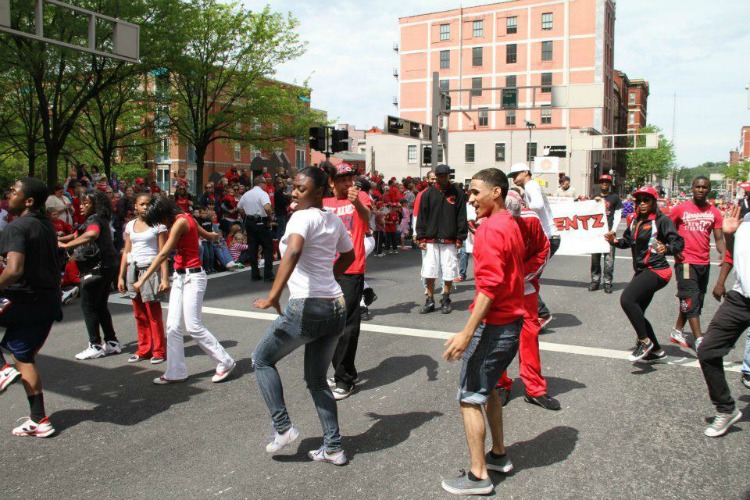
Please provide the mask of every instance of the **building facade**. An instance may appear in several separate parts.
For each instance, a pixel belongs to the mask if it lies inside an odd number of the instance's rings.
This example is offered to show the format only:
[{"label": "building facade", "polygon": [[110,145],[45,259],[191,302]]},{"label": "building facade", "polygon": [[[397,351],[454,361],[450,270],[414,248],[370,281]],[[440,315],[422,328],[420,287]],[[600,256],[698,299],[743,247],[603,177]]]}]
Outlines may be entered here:
[{"label": "building facade", "polygon": [[647,104],[649,93],[649,83],[642,79],[634,79],[629,81],[627,92],[628,119],[627,124],[628,133],[635,133],[647,125]]}]

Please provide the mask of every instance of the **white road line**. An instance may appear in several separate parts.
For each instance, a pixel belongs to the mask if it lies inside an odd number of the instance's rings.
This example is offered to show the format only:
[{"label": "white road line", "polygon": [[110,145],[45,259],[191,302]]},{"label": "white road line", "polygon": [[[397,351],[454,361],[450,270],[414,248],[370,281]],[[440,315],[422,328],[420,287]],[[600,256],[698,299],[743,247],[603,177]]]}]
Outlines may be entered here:
[{"label": "white road line", "polygon": [[[627,360],[629,354],[627,351],[545,342],[540,342],[540,349],[545,351],[620,360]],[[361,323],[361,330],[376,333],[445,340],[451,337],[456,332],[449,332],[398,327],[368,323]],[[204,306],[202,310],[205,314],[272,321],[277,318],[277,314],[271,313],[210,307]],[[659,364],[666,364],[696,368],[700,367],[698,361],[693,358],[669,356]],[[114,296],[109,299],[110,303],[131,306],[131,300]],[[741,363],[724,362],[726,371],[740,372]],[[162,307],[167,308],[168,304],[162,304]]]}]

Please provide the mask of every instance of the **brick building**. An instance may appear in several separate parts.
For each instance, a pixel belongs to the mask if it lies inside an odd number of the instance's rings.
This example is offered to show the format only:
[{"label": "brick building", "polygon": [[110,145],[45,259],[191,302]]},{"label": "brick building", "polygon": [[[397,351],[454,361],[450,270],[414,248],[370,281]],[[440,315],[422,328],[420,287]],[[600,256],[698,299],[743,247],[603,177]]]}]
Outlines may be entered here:
[{"label": "brick building", "polygon": [[634,79],[629,81],[628,92],[628,99],[627,103],[628,109],[628,118],[627,127],[629,133],[634,133],[647,125],[647,102],[649,94],[649,83],[641,79]]}]

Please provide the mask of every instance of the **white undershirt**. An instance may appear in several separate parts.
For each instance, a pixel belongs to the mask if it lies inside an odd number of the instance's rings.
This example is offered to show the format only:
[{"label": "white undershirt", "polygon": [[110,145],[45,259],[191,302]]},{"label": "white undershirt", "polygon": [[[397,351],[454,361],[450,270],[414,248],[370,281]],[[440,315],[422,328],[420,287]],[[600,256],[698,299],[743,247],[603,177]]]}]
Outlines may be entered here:
[{"label": "white undershirt", "polygon": [[134,227],[136,220],[130,220],[125,227],[125,232],[130,238],[131,244],[130,259],[139,266],[147,266],[152,262],[158,253],[158,234],[168,231],[166,227],[160,224],[154,227],[146,226],[147,230],[140,232],[135,232]]}]

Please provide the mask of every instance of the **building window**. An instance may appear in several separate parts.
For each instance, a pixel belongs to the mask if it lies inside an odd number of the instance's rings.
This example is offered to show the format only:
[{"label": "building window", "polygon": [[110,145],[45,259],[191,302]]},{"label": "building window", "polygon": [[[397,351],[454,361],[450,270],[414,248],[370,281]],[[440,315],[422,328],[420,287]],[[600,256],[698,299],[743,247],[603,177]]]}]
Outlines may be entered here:
[{"label": "building window", "polygon": [[474,47],[472,50],[472,65],[476,67],[477,66],[482,66],[483,64],[483,47]]},{"label": "building window", "polygon": [[192,144],[188,144],[187,148],[187,152],[186,159],[187,163],[195,164],[197,156],[196,155],[196,148]]},{"label": "building window", "polygon": [[439,87],[441,91],[448,91],[449,89],[449,80],[445,79],[441,79],[440,81],[439,79]]},{"label": "building window", "polygon": [[512,17],[508,17],[506,20],[506,33],[509,34],[516,34],[517,32],[517,18],[518,17],[514,16]]},{"label": "building window", "polygon": [[450,25],[448,24],[441,24],[440,27],[440,40],[442,41],[449,40],[450,38]]},{"label": "building window", "polygon": [[553,41],[542,41],[542,61],[551,61],[553,57]]},{"label": "building window", "polygon": [[450,67],[450,51],[448,50],[442,50],[444,51],[440,51],[440,69],[449,69]]},{"label": "building window", "polygon": [[235,143],[234,146],[234,161],[240,161],[241,157],[241,147],[240,143]]},{"label": "building window", "polygon": [[527,142],[527,161],[530,162],[534,160],[534,157],[538,156],[537,155],[537,143],[533,142],[529,142],[528,144]]},{"label": "building window", "polygon": [[508,44],[506,47],[506,63],[508,64],[512,64],[517,62],[517,45],[515,44]]},{"label": "building window", "polygon": [[552,79],[552,73],[542,73],[541,78],[541,86],[542,84],[541,92],[544,93],[550,93],[551,91]]},{"label": "building window", "polygon": [[506,115],[505,124],[508,125],[515,125],[516,123],[516,111],[514,110],[506,110]]},{"label": "building window", "polygon": [[630,92],[629,95],[629,104],[634,105],[636,104],[636,96],[635,92]]},{"label": "building window", "polygon": [[295,149],[295,166],[298,171],[306,167],[306,151],[302,149]]},{"label": "building window", "polygon": [[482,37],[483,35],[483,21],[479,20],[477,21],[473,21],[473,37],[477,38],[478,37]]},{"label": "building window", "polygon": [[541,124],[551,124],[552,122],[552,110],[548,108],[543,108],[541,111]]},{"label": "building window", "polygon": [[472,80],[472,85],[471,96],[481,96],[482,94],[482,78],[480,77],[473,77]]},{"label": "building window", "polygon": [[473,163],[475,160],[475,145],[473,144],[465,144],[465,162],[468,163]]},{"label": "building window", "polygon": [[495,146],[495,161],[498,162],[504,162],[505,160],[505,143],[496,143]]},{"label": "building window", "polygon": [[635,113],[636,112],[633,111],[629,112],[629,119],[628,123],[631,124],[635,124]]},{"label": "building window", "polygon": [[169,162],[170,158],[170,141],[169,137],[164,137],[159,140],[155,156],[155,163],[165,163]]},{"label": "building window", "polygon": [[517,87],[517,76],[515,75],[509,75],[507,76],[506,77],[506,88],[513,88]]},{"label": "building window", "polygon": [[545,30],[552,30],[553,28],[553,13],[543,13],[542,16],[542,29]]},{"label": "building window", "polygon": [[158,168],[156,172],[156,179],[157,183],[162,191],[166,192],[170,192],[170,181],[171,183],[170,174],[170,170],[167,166],[166,168]]},{"label": "building window", "polygon": [[416,164],[417,162],[417,145],[408,145],[407,154],[407,162],[410,164]]},{"label": "building window", "polygon": [[488,109],[484,108],[480,108],[478,112],[478,125],[481,127],[486,127],[489,125],[488,121],[489,113]]}]

